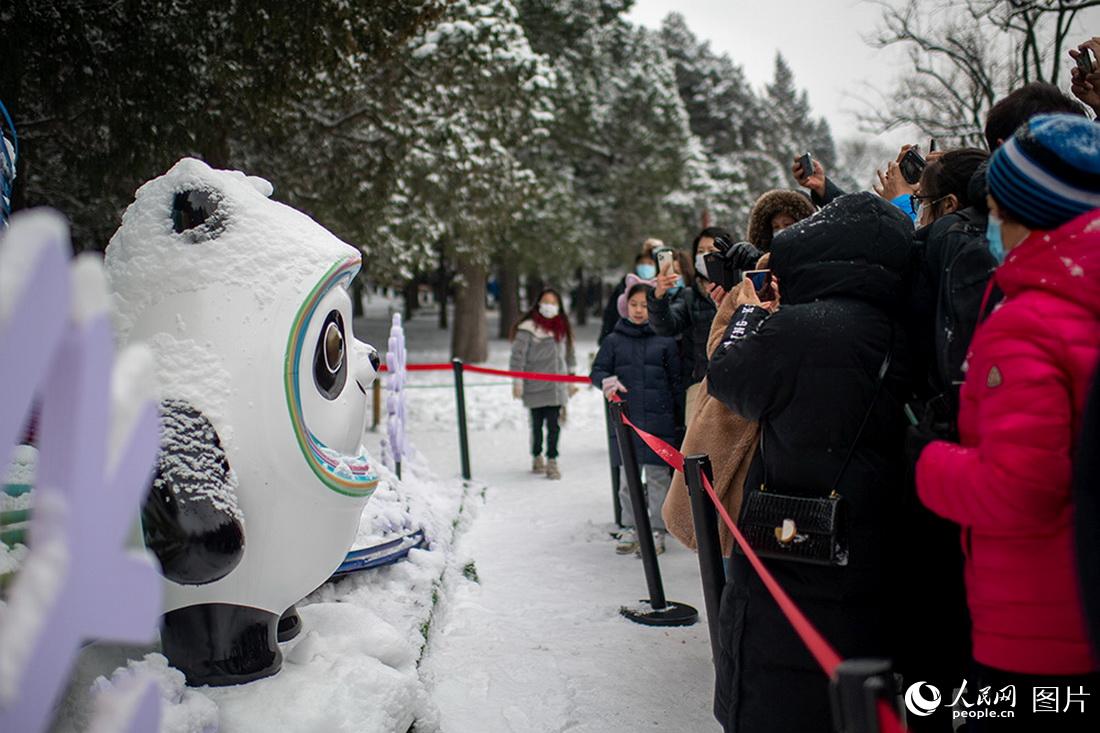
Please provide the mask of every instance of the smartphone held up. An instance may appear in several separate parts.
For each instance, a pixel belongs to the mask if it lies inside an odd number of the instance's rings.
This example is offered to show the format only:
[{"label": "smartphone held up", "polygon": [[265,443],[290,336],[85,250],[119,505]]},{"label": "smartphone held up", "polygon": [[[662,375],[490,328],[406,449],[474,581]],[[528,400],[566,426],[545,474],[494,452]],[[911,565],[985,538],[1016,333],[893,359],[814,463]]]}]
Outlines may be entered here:
[{"label": "smartphone held up", "polygon": [[805,152],[799,159],[799,163],[801,167],[802,175],[803,179],[810,177],[814,174],[813,159],[810,152]]},{"label": "smartphone held up", "polygon": [[776,293],[772,273],[770,269],[758,269],[744,272],[744,277],[750,280],[761,302],[768,302],[776,299]]},{"label": "smartphone held up", "polygon": [[673,267],[674,251],[670,248],[665,247],[659,249],[654,253],[656,261],[658,273],[662,275],[667,275],[673,273]]},{"label": "smartphone held up", "polygon": [[1077,54],[1075,57],[1076,64],[1082,75],[1087,75],[1093,73],[1096,67],[1091,55],[1090,49],[1086,46],[1082,46],[1077,49]]}]

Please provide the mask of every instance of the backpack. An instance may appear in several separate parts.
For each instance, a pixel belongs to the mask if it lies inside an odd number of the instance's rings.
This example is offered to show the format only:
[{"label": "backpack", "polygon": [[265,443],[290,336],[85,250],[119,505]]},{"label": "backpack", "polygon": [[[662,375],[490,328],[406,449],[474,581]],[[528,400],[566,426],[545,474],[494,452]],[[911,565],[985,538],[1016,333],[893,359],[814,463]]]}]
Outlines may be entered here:
[{"label": "backpack", "polygon": [[929,265],[939,270],[939,285],[936,297],[936,315],[935,346],[937,375],[944,393],[956,394],[964,378],[963,368],[972,338],[980,319],[980,309],[987,285],[998,264],[988,249],[985,233],[986,217],[974,208],[967,208],[955,213],[960,218],[935,243],[929,242]]}]

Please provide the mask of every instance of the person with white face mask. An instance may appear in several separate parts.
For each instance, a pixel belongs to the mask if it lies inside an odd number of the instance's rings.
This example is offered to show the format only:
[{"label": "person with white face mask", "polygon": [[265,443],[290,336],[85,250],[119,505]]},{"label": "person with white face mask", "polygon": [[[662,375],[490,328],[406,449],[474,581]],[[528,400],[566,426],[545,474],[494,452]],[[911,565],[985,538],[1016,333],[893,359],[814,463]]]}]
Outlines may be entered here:
[{"label": "person with white face mask", "polygon": [[[512,331],[512,349],[509,368],[513,371],[559,374],[572,374],[575,368],[575,358],[572,331],[559,293],[552,289],[545,289],[524,315],[517,322]],[[577,388],[563,383],[516,379],[513,384],[513,396],[521,400],[530,411],[532,436],[531,444],[532,472],[545,474],[550,479],[561,479],[557,459],[562,413],[569,398]]]},{"label": "person with white face mask", "polygon": [[686,407],[685,424],[691,420],[692,407],[707,365],[706,343],[717,309],[714,293],[719,293],[718,300],[725,293],[706,279],[705,255],[719,251],[716,240],[725,243],[734,241],[729,232],[719,227],[710,227],[701,231],[693,242],[691,253],[676,252],[675,265],[667,272],[658,272],[655,286],[648,294],[648,305],[652,327],[659,335],[675,337],[680,341],[683,366],[682,386],[686,391],[685,403]]}]

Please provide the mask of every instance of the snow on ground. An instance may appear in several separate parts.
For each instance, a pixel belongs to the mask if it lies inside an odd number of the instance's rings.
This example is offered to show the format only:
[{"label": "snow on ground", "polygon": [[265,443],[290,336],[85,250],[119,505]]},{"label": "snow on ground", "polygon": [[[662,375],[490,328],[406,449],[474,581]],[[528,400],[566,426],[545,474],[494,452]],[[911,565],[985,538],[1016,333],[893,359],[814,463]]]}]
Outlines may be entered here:
[{"label": "snow on ground", "polygon": [[272,677],[236,687],[181,689],[179,673],[165,664],[156,647],[140,648],[95,644],[85,649],[54,728],[55,732],[84,731],[92,711],[88,690],[111,687],[105,677],[118,677],[117,667],[138,666],[153,672],[160,684],[166,712],[161,733],[268,733],[272,731],[303,731],[323,733],[404,732],[418,719],[433,727],[436,713],[419,676],[418,664],[439,593],[440,580],[452,555],[455,535],[468,519],[469,494],[481,490],[475,482],[467,487],[460,479],[436,477],[420,455],[414,455],[406,461],[400,491],[395,491],[396,477],[382,467],[378,503],[368,502],[358,537],[365,540],[376,538],[386,526],[401,529],[412,523],[424,526],[432,542],[428,549],[411,551],[407,561],[327,583],[297,605],[304,627],[297,639],[281,646],[284,657],[282,671]]},{"label": "snow on ground", "polygon": [[[619,616],[620,605],[633,605],[647,593],[640,560],[614,554],[609,473],[601,394],[586,387],[571,401],[561,447],[562,482],[554,482],[529,473],[527,414],[512,398],[508,381],[470,374],[467,392],[473,477],[489,485],[476,520],[457,542],[457,558],[444,576],[443,595],[433,621],[421,672],[439,712],[439,729],[445,733],[512,731],[563,731],[718,730],[711,713],[713,678],[705,619],[691,628],[663,629],[638,626]],[[409,380],[414,387],[436,384],[446,388],[413,390],[409,405],[412,437],[437,472],[458,470],[451,375],[415,373]],[[660,558],[667,597],[703,609],[696,556],[670,539],[668,552]],[[442,339],[428,318],[411,321],[408,336],[413,361],[437,360],[447,349],[429,345]],[[594,329],[584,329],[577,348],[582,367],[595,348]],[[495,340],[489,364],[506,367],[508,344]],[[365,320],[365,337],[379,341],[373,319]]]}]

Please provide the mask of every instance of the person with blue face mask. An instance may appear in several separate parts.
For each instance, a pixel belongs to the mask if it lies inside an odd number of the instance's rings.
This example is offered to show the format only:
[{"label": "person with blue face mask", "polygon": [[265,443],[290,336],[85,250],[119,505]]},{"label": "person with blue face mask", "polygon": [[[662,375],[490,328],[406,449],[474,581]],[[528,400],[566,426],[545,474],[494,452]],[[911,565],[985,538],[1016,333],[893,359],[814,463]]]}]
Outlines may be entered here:
[{"label": "person with blue face mask", "polygon": [[[633,275],[647,281],[654,279],[657,273],[657,268],[653,253],[658,249],[664,248],[664,244],[660,239],[649,238],[642,243],[640,251],[635,257],[631,271]],[[597,339],[597,344],[602,344],[603,340],[613,331],[620,317],[618,310],[618,301],[626,289],[625,275],[612,292],[606,304],[600,333]]]},{"label": "person with blue face mask", "polygon": [[988,250],[998,265],[1003,264],[1005,257],[1005,252],[1002,234],[1002,221],[996,216],[991,213],[988,217],[987,224],[986,235]]},{"label": "person with blue face mask", "polygon": [[647,280],[655,278],[657,273],[657,269],[655,264],[652,259],[646,260],[642,260],[639,258],[640,261],[636,262],[635,269],[635,273],[641,278]]},{"label": "person with blue face mask", "polygon": [[[1100,126],[1078,115],[1039,115],[1028,120],[992,156],[988,167],[989,253],[1000,261],[988,290],[996,286],[1004,296],[996,309],[982,308],[983,318],[971,340],[960,400],[957,434],[945,439],[929,426],[919,424],[910,429],[905,448],[915,467],[917,495],[925,507],[959,528],[966,551],[964,577],[971,618],[972,663],[967,677],[976,689],[1048,687],[1093,690],[1100,686],[1100,662],[1089,631],[1100,627],[1100,592],[1096,588],[1098,514],[1094,486],[1078,494],[1073,485],[1073,453],[1097,449],[1082,442],[1081,428],[1087,394],[1100,358]],[[1050,723],[1027,705],[1016,711],[1018,730],[1067,731],[1100,730],[1100,706],[1086,707],[1073,717]],[[998,730],[998,726],[975,721],[973,733]]]}]

